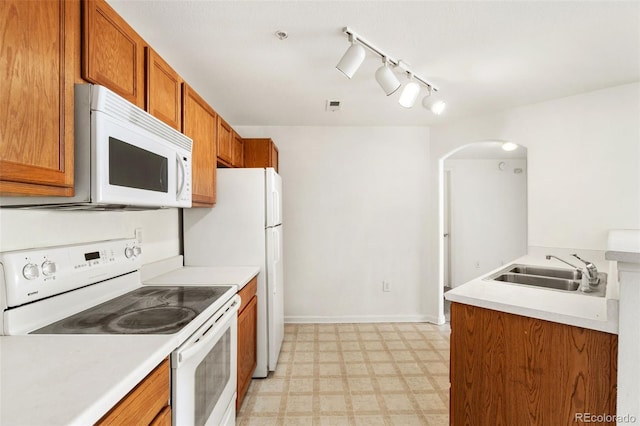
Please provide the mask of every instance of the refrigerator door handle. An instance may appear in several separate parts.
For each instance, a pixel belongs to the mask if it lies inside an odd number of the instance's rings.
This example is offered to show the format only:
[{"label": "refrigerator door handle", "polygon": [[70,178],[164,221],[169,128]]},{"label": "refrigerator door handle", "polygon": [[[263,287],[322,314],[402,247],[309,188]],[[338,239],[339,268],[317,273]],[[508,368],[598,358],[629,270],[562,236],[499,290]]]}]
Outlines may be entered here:
[{"label": "refrigerator door handle", "polygon": [[282,223],[281,217],[280,195],[278,191],[275,191],[271,194],[273,194],[273,213],[274,225],[278,225],[278,224]]},{"label": "refrigerator door handle", "polygon": [[281,261],[280,256],[280,233],[278,229],[273,229],[272,231],[274,236],[273,241],[273,246],[274,244],[273,251],[274,255],[273,270],[273,281],[274,285],[272,287],[273,294],[277,294],[278,290],[277,289],[277,264]]}]

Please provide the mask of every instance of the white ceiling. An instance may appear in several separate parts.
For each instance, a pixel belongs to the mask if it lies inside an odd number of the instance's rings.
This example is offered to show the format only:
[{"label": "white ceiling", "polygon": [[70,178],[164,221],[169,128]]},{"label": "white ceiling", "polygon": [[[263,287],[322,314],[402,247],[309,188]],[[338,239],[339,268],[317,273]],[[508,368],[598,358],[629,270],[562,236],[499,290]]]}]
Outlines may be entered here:
[{"label": "white ceiling", "polygon": [[[557,2],[553,1],[472,1],[259,1],[107,0],[231,125],[352,125],[356,126],[433,125],[464,117],[628,83],[640,80],[640,2],[584,1]],[[435,117],[418,103],[410,111],[398,105],[399,91],[386,98],[373,76],[381,61],[371,53],[351,81],[334,68],[348,46],[348,39],[341,30],[348,26],[391,56],[407,61],[413,70],[436,85],[449,108],[441,117]],[[325,100],[342,100],[342,111],[325,112]],[[289,38],[281,42],[273,33],[277,30],[287,30]]]}]

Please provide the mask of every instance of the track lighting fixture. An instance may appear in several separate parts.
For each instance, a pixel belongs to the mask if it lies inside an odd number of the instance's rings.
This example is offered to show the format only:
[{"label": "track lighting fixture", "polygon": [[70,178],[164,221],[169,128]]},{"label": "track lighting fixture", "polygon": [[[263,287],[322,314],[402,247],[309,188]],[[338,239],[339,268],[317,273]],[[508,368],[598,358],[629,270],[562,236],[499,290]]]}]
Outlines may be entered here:
[{"label": "track lighting fixture", "polygon": [[337,64],[336,68],[345,74],[349,78],[351,79],[366,57],[366,49],[382,58],[383,65],[374,73],[376,80],[388,97],[397,91],[401,85],[393,70],[399,67],[407,76],[409,81],[401,92],[399,102],[403,107],[410,108],[414,105],[422,86],[426,87],[430,93],[423,101],[423,105],[438,116],[445,110],[445,103],[441,100],[427,100],[430,94],[439,90],[424,78],[416,74],[402,61],[391,57],[356,33],[348,27],[344,27],[342,32],[349,37],[351,45]]},{"label": "track lighting fixture", "polygon": [[384,91],[387,96],[388,96],[394,93],[399,89],[401,85],[399,81],[391,69],[388,65],[387,57],[383,57],[383,65],[376,71],[375,76],[377,81]]},{"label": "track lighting fixture", "polygon": [[446,103],[441,100],[432,98],[431,95],[432,93],[430,89],[429,92],[423,99],[422,102],[423,107],[429,110],[436,115],[441,115],[444,111],[446,107]]},{"label": "track lighting fixture", "polygon": [[351,44],[336,66],[337,69],[343,73],[349,78],[351,79],[364,60],[366,55],[365,49],[362,45],[357,43],[357,37],[354,35],[350,35],[349,38]]},{"label": "track lighting fixture", "polygon": [[409,81],[404,87],[402,92],[398,101],[400,105],[406,108],[412,108],[419,94],[420,90],[419,84],[413,81],[413,77],[410,72],[408,76]]}]

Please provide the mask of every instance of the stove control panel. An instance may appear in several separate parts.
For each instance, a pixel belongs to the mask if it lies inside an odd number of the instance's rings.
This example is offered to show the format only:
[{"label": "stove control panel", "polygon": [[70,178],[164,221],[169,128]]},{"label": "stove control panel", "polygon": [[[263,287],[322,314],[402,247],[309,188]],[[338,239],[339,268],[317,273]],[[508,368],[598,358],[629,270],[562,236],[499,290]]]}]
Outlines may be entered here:
[{"label": "stove control panel", "polygon": [[0,262],[3,268],[6,291],[7,307],[13,307],[68,291],[138,270],[142,264],[142,245],[135,239],[117,239],[84,244],[60,246],[0,253]]}]

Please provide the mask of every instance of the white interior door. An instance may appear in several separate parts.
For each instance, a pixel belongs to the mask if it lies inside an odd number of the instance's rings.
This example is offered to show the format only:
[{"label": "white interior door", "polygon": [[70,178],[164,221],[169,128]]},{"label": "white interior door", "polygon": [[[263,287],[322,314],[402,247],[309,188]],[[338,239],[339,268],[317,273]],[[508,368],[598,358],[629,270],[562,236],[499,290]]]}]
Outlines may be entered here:
[{"label": "white interior door", "polygon": [[282,225],[267,229],[267,283],[268,313],[269,353],[268,366],[270,371],[275,371],[284,335],[284,303],[283,280],[282,243]]}]

